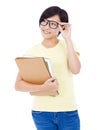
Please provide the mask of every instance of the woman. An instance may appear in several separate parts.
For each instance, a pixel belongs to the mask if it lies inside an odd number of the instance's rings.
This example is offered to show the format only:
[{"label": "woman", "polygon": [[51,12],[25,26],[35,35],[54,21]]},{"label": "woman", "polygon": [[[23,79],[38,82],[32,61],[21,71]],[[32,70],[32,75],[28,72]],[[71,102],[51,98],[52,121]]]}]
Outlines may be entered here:
[{"label": "woman", "polygon": [[[30,49],[27,51],[26,55],[30,55],[39,56],[50,58],[52,64],[53,72],[54,77],[51,78],[46,81],[42,84],[40,85],[36,84],[32,84],[24,81],[23,80],[19,72],[19,74],[18,74],[15,85],[15,89],[18,91],[30,92],[31,94],[35,96],[33,105],[32,110],[32,116],[36,126],[37,130],[80,130],[80,122],[74,94],[72,74],[78,74],[80,71],[81,65],[78,57],[78,53],[74,46],[72,42],[71,35],[71,25],[69,24],[69,20],[67,12],[63,9],[57,6],[52,6],[46,9],[45,9],[41,16],[39,20],[39,25],[43,39],[40,43],[34,46]],[[62,40],[57,37],[60,35],[64,36]]]}]

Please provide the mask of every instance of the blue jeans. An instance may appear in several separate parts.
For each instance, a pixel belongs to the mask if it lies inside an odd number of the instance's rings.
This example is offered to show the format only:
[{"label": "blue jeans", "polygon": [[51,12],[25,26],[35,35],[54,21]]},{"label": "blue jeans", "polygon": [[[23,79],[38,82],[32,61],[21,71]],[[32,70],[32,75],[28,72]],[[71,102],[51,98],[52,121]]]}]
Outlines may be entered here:
[{"label": "blue jeans", "polygon": [[78,112],[77,110],[73,111],[63,112],[49,112],[33,111],[32,109],[32,117],[34,121],[35,125],[37,129],[38,130],[80,130],[80,121],[79,117]]}]

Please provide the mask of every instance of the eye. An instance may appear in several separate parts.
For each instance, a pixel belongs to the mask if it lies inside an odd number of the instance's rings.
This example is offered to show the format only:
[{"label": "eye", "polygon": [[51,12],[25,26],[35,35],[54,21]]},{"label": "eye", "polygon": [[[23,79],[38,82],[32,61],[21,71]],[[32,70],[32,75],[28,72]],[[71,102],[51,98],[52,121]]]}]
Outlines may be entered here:
[{"label": "eye", "polygon": [[44,19],[40,24],[43,26],[47,25],[48,23],[48,21]]},{"label": "eye", "polygon": [[55,27],[57,27],[58,24],[55,22],[50,22],[50,26]]}]

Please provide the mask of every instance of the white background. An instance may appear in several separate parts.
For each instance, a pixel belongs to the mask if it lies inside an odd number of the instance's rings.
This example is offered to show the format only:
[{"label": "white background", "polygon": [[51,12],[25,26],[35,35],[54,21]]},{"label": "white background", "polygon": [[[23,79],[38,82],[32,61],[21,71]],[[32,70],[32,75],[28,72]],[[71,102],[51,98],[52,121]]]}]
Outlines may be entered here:
[{"label": "white background", "polygon": [[75,42],[77,47],[81,53],[80,57],[82,68],[80,74],[74,76],[75,85],[75,89],[78,107],[81,120],[81,130],[97,130],[97,104],[97,88],[96,90],[97,84],[97,57],[96,59],[97,51],[97,40],[96,36],[97,32],[97,15],[96,0],[34,0],[1,0],[0,3],[0,129],[5,130],[9,129],[12,130],[22,129],[25,130],[36,130],[31,116],[31,106],[33,99],[28,93],[18,92],[14,91],[14,85],[16,77],[18,70],[14,60],[16,56],[21,55],[29,48],[40,41],[41,39],[40,31],[38,25],[38,21],[41,14],[44,9],[51,5],[57,5],[67,10],[69,14],[70,20],[71,25],[72,23],[72,37]]}]

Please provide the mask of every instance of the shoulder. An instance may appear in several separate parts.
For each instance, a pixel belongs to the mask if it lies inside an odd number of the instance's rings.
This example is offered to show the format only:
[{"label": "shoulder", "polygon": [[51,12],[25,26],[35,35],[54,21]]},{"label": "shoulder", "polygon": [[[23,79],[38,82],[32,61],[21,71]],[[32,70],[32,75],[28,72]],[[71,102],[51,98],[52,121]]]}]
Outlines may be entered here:
[{"label": "shoulder", "polygon": [[[65,49],[67,49],[67,45],[65,40],[63,39],[60,40],[60,45]],[[72,41],[73,49],[74,47],[75,53],[76,51],[79,56],[80,54],[79,49],[77,47],[74,41]]]},{"label": "shoulder", "polygon": [[31,47],[25,52],[24,56],[28,55],[26,56],[30,55],[29,56],[33,54],[37,51],[38,51],[38,50],[40,47],[40,43],[36,44]]}]

